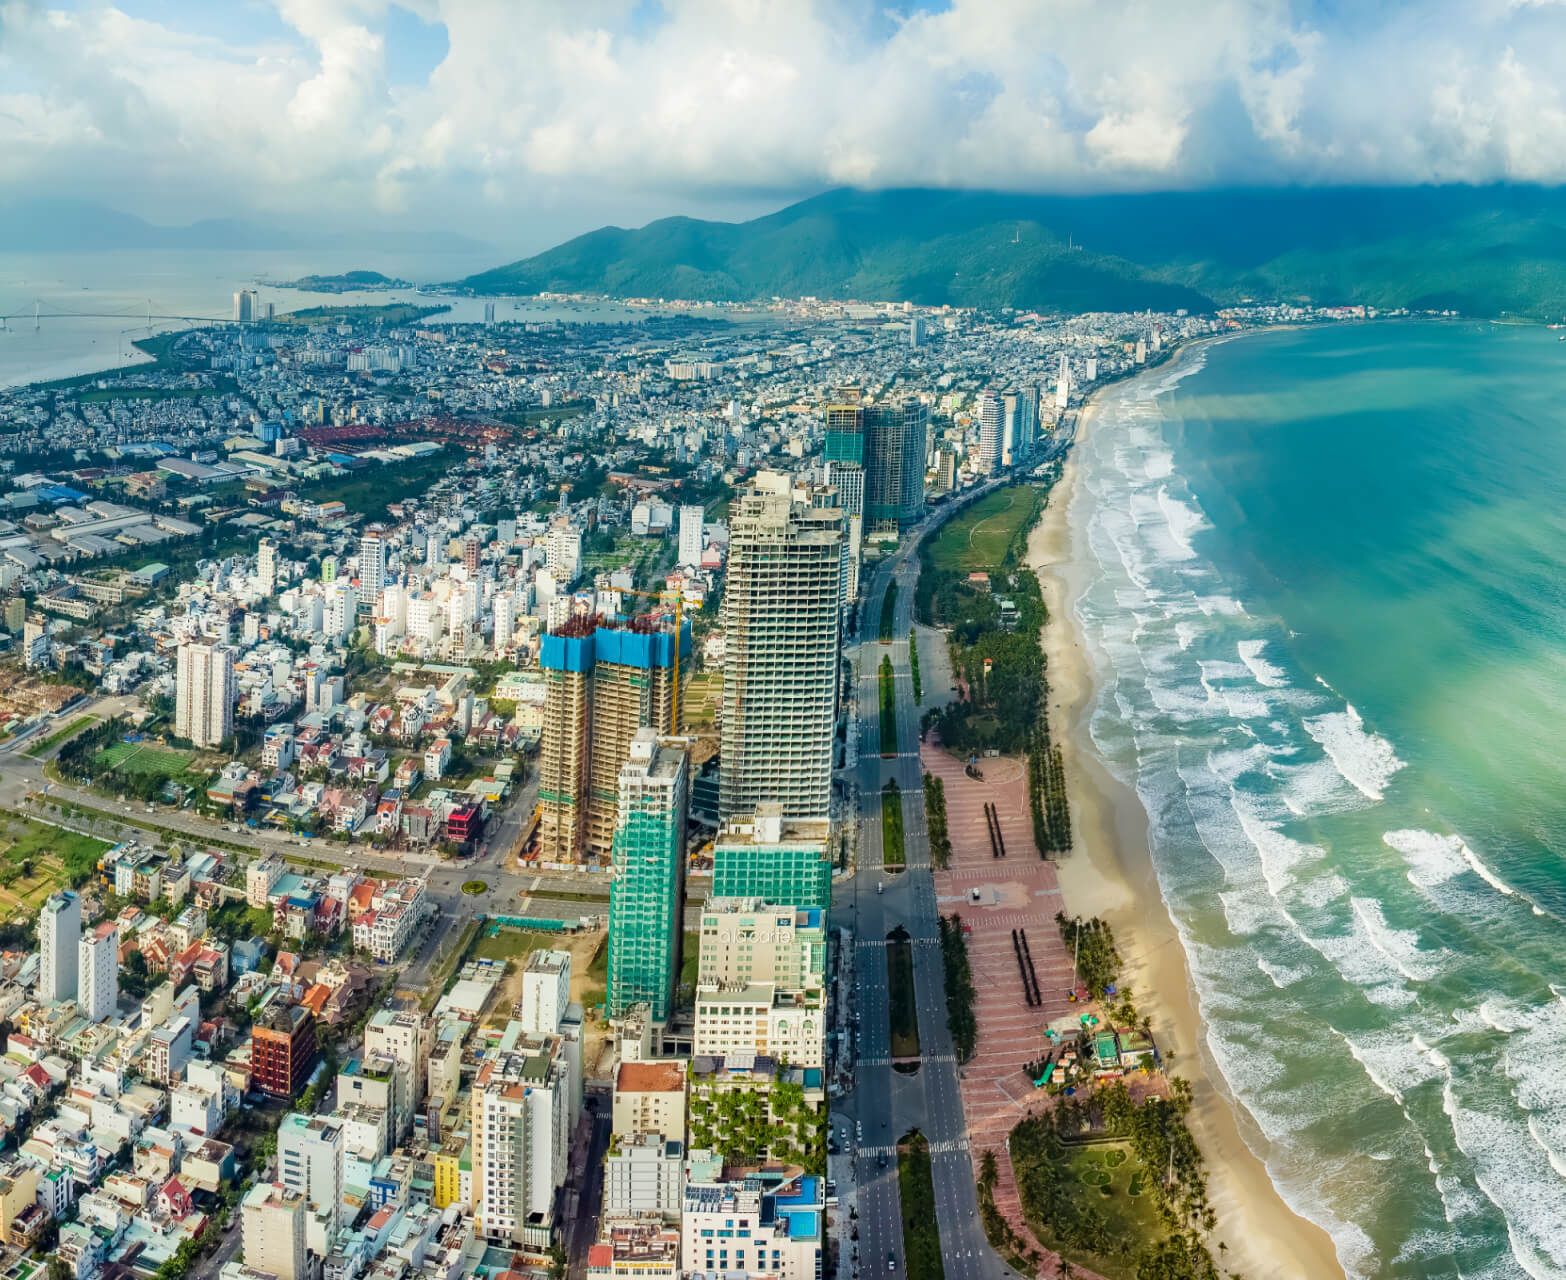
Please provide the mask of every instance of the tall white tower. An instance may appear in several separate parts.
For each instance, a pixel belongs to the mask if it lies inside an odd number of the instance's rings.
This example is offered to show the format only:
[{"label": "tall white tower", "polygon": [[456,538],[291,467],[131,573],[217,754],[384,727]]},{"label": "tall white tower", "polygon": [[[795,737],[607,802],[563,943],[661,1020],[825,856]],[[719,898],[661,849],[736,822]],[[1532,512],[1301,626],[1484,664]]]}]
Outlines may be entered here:
[{"label": "tall white tower", "polygon": [[187,643],[179,647],[176,668],[176,701],[175,732],[199,746],[215,746],[232,733],[236,690],[234,652],[225,645]]},{"label": "tall white tower", "polygon": [[77,1002],[82,1015],[95,1024],[115,1013],[118,993],[117,982],[118,962],[117,949],[118,939],[117,926],[112,922],[101,922],[90,935],[81,939],[78,954],[78,981]]},{"label": "tall white tower", "polygon": [[81,903],[76,894],[68,891],[57,891],[49,896],[40,912],[38,931],[40,948],[41,972],[39,991],[41,1001],[62,1002],[76,999],[78,992],[78,949],[81,931]]}]

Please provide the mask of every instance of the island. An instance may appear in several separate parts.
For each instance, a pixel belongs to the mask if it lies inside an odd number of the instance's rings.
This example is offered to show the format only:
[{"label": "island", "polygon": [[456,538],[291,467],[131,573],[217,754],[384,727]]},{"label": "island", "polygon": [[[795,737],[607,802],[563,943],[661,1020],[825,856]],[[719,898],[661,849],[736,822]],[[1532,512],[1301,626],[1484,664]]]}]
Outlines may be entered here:
[{"label": "island", "polygon": [[379,272],[370,270],[354,270],[334,275],[307,275],[293,281],[268,283],[275,288],[338,293],[342,292],[411,289],[417,287],[412,282],[389,277]]}]

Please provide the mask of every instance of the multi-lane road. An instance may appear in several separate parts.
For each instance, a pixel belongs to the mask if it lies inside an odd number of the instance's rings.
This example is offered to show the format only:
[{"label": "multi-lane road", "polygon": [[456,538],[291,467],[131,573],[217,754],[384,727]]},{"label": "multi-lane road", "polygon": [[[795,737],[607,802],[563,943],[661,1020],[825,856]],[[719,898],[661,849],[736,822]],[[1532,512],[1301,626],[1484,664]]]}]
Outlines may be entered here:
[{"label": "multi-lane road", "polygon": [[[917,544],[949,511],[914,530],[900,550],[877,568],[865,594],[862,630],[869,636],[849,652],[855,669],[859,754],[856,774],[859,832],[857,873],[834,895],[834,922],[853,930],[857,1013],[855,1086],[833,1104],[834,1126],[858,1147],[854,1162],[860,1276],[896,1276],[906,1267],[895,1146],[900,1135],[917,1128],[930,1144],[936,1208],[946,1280],[1004,1280],[1012,1271],[984,1240],[959,1088],[960,1077],[947,1025],[936,899],[928,846],[919,758],[919,711],[913,699],[908,649],[918,571]],[[900,925],[912,940],[921,1059],[917,1071],[906,1075],[891,1066],[885,938]],[[882,870],[881,791],[887,781],[895,781],[902,793],[906,867],[901,873]],[[878,666],[889,655],[895,672],[899,755],[881,757]],[[883,597],[894,580],[898,586],[891,643],[877,642]],[[840,1275],[847,1276],[848,1241],[841,1245]]]}]

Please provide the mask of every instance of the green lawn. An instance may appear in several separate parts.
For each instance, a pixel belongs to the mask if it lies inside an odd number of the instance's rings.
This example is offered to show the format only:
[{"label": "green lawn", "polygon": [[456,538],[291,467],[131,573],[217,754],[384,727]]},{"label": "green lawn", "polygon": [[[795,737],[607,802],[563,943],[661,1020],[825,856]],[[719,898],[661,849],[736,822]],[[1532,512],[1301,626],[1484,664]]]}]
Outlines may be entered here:
[{"label": "green lawn", "polygon": [[[1043,1245],[1063,1253],[1071,1263],[1086,1267],[1111,1280],[1137,1280],[1137,1254],[1167,1233],[1148,1181],[1154,1174],[1144,1168],[1124,1142],[1061,1146],[1056,1143],[1049,1152],[1021,1149],[1015,1141],[1012,1148],[1028,1224]],[[1041,1220],[1034,1189],[1042,1182],[1032,1170],[1038,1161],[1049,1162],[1048,1180],[1069,1204],[1071,1220],[1099,1224],[1083,1232],[1093,1244],[1065,1240]]]},{"label": "green lawn", "polygon": [[[944,1280],[931,1162],[927,1142],[916,1129],[905,1136],[898,1149],[898,1179],[908,1280]],[[884,1260],[877,1258],[868,1260],[868,1267],[879,1270]]]},{"label": "green lawn", "polygon": [[500,926],[493,933],[488,926],[474,949],[474,958],[496,961],[511,960],[524,961],[533,951],[551,949],[559,945],[560,935],[539,931],[529,931]]},{"label": "green lawn", "polygon": [[195,759],[195,753],[170,749],[146,743],[126,743],[120,742],[106,748],[95,757],[98,763],[123,774],[152,774],[169,778],[177,777],[186,771]]},{"label": "green lawn", "polygon": [[882,866],[890,870],[901,871],[906,865],[905,833],[900,790],[894,782],[888,782],[881,795],[882,821]]},{"label": "green lawn", "polygon": [[91,724],[96,723],[98,717],[90,714],[75,718],[47,738],[34,742],[24,754],[36,758],[45,754]]},{"label": "green lawn", "polygon": [[891,1053],[893,1057],[911,1058],[918,1057],[920,1052],[912,945],[906,930],[899,926],[888,938],[886,950],[887,956]]},{"label": "green lawn", "polygon": [[25,862],[32,863],[33,876],[23,878],[18,874],[8,887],[10,895],[29,905],[36,898],[38,902],[56,887],[81,885],[91,874],[104,851],[111,847],[110,843],[49,825],[10,811],[0,811],[0,860],[12,867],[19,867]]},{"label": "green lawn", "polygon": [[1016,485],[997,490],[971,505],[965,512],[946,523],[935,538],[927,543],[929,561],[933,567],[961,573],[995,571],[1002,565],[1007,551],[1018,532],[1029,525],[1046,496],[1044,490],[1031,485]]}]

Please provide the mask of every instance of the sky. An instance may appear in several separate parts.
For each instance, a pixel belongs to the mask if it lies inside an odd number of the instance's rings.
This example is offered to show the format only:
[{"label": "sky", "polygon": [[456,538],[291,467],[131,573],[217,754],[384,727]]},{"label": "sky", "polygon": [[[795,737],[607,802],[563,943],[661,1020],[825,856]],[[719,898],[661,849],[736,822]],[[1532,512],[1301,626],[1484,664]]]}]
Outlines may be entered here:
[{"label": "sky", "polygon": [[0,0],[0,201],[12,193],[97,201],[164,224],[233,216],[285,224],[458,230],[520,255],[607,222],[630,227],[664,215],[748,218],[833,186],[934,186],[1060,192],[1272,184],[1566,181],[1566,0],[911,0],[174,0]]}]

